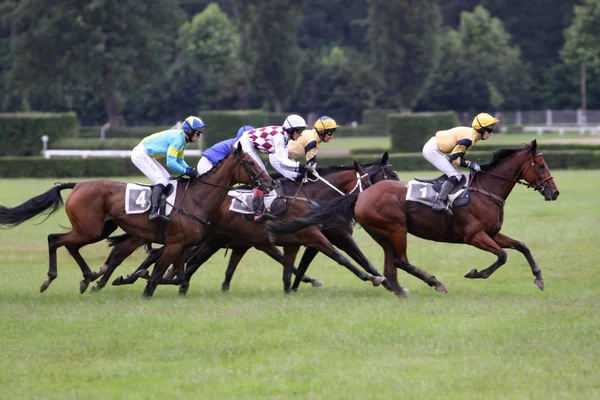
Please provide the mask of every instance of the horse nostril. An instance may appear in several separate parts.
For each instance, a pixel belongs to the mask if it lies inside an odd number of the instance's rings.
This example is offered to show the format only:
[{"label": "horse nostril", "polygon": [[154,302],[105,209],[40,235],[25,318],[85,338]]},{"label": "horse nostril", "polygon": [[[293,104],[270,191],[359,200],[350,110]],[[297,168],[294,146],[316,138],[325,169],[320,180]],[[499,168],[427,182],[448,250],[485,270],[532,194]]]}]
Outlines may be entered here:
[{"label": "horse nostril", "polygon": [[554,192],[552,199],[555,200],[556,200],[559,195],[559,191],[558,190]]}]

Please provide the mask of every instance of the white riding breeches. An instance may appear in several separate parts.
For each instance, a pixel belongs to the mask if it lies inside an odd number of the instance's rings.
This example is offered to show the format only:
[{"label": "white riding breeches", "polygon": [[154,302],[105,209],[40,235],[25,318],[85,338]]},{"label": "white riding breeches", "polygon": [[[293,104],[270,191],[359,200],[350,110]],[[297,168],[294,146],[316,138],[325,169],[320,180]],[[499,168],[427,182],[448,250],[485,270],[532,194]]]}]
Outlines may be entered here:
[{"label": "white riding breeches", "polygon": [[170,175],[164,167],[150,155],[148,153],[144,145],[140,143],[132,150],[131,159],[134,165],[149,179],[156,184],[162,184],[166,187],[169,183],[169,179]]},{"label": "white riding breeches", "polygon": [[462,176],[461,172],[449,161],[444,153],[440,151],[437,139],[434,135],[424,146],[422,152],[424,158],[444,174],[449,177],[455,176],[459,181]]},{"label": "white riding breeches", "polygon": [[198,163],[196,168],[199,175],[205,174],[207,172],[211,170],[213,166],[213,164],[210,160],[205,157],[201,157],[201,158]]}]

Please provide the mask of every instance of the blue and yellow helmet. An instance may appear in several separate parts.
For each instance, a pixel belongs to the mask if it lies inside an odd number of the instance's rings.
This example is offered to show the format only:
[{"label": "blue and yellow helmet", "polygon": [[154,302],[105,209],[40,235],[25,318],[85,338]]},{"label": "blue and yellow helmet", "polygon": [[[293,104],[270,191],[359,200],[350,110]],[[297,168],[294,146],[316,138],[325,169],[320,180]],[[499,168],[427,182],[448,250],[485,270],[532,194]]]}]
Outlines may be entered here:
[{"label": "blue and yellow helmet", "polygon": [[188,134],[193,133],[201,134],[205,132],[203,128],[207,125],[199,118],[194,116],[189,116],[191,117],[186,118],[182,125],[182,130]]}]

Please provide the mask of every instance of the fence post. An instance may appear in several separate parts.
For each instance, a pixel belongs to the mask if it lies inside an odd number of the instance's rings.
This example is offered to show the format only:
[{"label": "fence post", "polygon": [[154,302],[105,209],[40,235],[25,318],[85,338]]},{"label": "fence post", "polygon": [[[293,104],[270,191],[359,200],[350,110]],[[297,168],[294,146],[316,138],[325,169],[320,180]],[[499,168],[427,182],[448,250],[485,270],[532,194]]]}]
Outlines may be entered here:
[{"label": "fence post", "polygon": [[546,111],[546,126],[551,127],[553,122],[552,119],[552,110],[548,109]]},{"label": "fence post", "polygon": [[517,110],[516,113],[516,118],[515,125],[520,126],[522,125],[522,114],[521,110]]}]

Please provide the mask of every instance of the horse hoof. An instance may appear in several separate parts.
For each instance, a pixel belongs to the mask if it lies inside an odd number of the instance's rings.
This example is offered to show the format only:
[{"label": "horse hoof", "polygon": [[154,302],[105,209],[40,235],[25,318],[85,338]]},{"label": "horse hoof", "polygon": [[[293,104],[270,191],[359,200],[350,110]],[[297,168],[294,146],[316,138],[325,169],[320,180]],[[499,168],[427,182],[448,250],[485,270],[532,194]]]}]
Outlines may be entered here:
[{"label": "horse hoof", "polygon": [[221,291],[224,292],[228,292],[230,288],[229,285],[222,285]]},{"label": "horse hoof", "polygon": [[472,279],[477,278],[478,273],[476,269],[471,269],[471,270],[467,272],[464,276],[466,278]]},{"label": "horse hoof", "polygon": [[383,282],[385,281],[385,277],[379,276],[375,276],[372,282],[373,286],[378,286]]},{"label": "horse hoof", "polygon": [[121,275],[113,280],[112,285],[116,286],[121,285],[123,285],[123,278]]},{"label": "horse hoof", "polygon": [[324,285],[324,282],[320,280],[316,279],[315,278],[312,282],[312,287],[320,287]]},{"label": "horse hoof", "polygon": [[441,283],[435,286],[435,290],[442,293],[448,293],[448,291],[445,286]]},{"label": "horse hoof", "polygon": [[50,282],[51,281],[47,280],[41,285],[40,290],[41,294],[42,293],[49,287],[50,283]]},{"label": "horse hoof", "polygon": [[544,289],[544,281],[541,279],[536,279],[535,278],[534,283],[542,292]]},{"label": "horse hoof", "polygon": [[401,289],[401,291],[397,293],[398,297],[402,297],[404,298],[408,297],[409,291],[408,289]]},{"label": "horse hoof", "polygon": [[149,274],[148,270],[142,270],[144,271],[140,271],[135,274],[138,278],[146,279],[146,280],[150,278],[150,272]]},{"label": "horse hoof", "polygon": [[83,294],[87,289],[89,285],[89,281],[82,280],[80,283],[80,293]]}]

